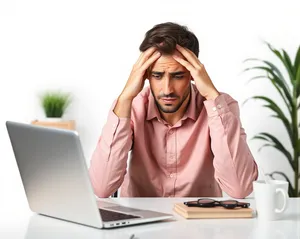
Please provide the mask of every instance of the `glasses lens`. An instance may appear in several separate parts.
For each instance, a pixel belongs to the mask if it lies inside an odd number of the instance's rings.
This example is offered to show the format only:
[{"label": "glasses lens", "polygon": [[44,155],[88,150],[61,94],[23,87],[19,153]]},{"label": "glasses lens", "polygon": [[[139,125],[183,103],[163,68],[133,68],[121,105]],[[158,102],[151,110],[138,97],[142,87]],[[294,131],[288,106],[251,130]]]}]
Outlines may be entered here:
[{"label": "glasses lens", "polygon": [[198,202],[202,204],[209,204],[214,203],[214,200],[210,199],[199,199]]},{"label": "glasses lens", "polygon": [[250,203],[240,202],[238,202],[238,205],[242,207],[249,207],[250,205]]},{"label": "glasses lens", "polygon": [[221,201],[222,204],[231,205],[237,205],[238,202],[234,200],[224,200],[226,201]]},{"label": "glasses lens", "polygon": [[198,205],[198,202],[196,201],[189,201],[184,203],[186,205]]}]

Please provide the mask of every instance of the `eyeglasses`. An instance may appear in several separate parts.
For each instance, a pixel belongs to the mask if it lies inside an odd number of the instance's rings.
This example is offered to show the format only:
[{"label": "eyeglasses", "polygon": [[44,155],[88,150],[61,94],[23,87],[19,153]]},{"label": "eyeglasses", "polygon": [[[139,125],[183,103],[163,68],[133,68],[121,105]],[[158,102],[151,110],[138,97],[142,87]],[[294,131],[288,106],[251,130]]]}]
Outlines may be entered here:
[{"label": "eyeglasses", "polygon": [[185,205],[189,207],[204,207],[208,208],[212,207],[221,206],[227,209],[233,209],[237,207],[246,208],[250,207],[250,203],[235,201],[237,200],[226,200],[218,201],[213,199],[207,198],[201,198],[196,201],[192,201],[184,202]]}]

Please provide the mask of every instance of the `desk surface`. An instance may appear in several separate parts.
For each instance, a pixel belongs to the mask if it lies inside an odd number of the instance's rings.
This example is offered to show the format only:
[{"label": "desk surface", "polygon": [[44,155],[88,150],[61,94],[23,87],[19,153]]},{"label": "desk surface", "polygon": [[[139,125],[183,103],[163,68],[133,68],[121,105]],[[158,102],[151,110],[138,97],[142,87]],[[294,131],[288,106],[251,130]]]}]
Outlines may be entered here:
[{"label": "desk surface", "polygon": [[[146,239],[187,238],[224,239],[228,238],[233,239],[249,238],[274,239],[300,239],[300,198],[296,199],[290,199],[288,208],[282,220],[261,223],[257,218],[247,219],[200,219],[186,220],[172,211],[174,202],[181,202],[192,199],[184,198],[117,198],[115,199],[106,199],[106,200],[119,203],[126,206],[159,211],[174,214],[174,218],[170,220],[115,229],[96,229],[35,214],[31,212],[25,204],[9,208],[2,204],[0,206],[0,238],[49,239],[57,239],[68,238],[77,239],[81,238],[90,239],[98,239],[105,238],[114,239],[116,238],[129,239],[131,234],[135,234],[135,239]],[[250,202],[252,207],[255,208],[255,203],[253,199],[244,200]]]}]

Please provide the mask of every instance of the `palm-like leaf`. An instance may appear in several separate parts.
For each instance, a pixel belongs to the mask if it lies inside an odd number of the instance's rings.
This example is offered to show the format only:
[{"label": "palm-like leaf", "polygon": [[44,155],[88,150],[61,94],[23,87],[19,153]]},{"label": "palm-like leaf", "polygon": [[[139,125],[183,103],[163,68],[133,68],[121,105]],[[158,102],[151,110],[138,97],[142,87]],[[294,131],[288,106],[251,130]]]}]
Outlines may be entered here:
[{"label": "palm-like leaf", "polygon": [[[284,101],[287,108],[290,111],[292,103],[292,98],[291,93],[288,86],[284,80],[284,78],[276,66],[275,66],[271,63],[270,62],[251,58],[246,60],[247,61],[253,60],[262,62],[270,66],[271,67],[261,66],[256,66],[251,68],[247,68],[243,71],[254,70],[254,69],[258,70],[262,70],[266,72],[265,78],[269,79],[278,92],[281,96]],[[257,76],[250,79],[252,80],[256,79],[263,78],[262,76]]]},{"label": "palm-like leaf", "polygon": [[271,116],[274,117],[275,117],[280,119],[284,125],[288,133],[292,144],[293,142],[293,134],[290,122],[289,121],[285,116],[284,114],[278,105],[272,100],[267,97],[263,96],[255,96],[250,98],[251,99],[258,99],[266,102],[268,103],[262,106],[270,109],[276,114]]},{"label": "palm-like leaf", "polygon": [[281,61],[284,65],[289,75],[291,83],[294,84],[294,80],[293,67],[290,58],[286,52],[287,51],[282,50],[283,52],[282,54],[271,45],[272,44],[267,43],[267,44],[269,48]]},{"label": "palm-like leaf", "polygon": [[290,153],[277,138],[270,134],[265,132],[262,132],[252,138],[253,139],[258,139],[263,140],[269,143],[264,145],[266,146],[270,146],[276,149],[282,153],[283,153],[285,157],[286,157],[290,164],[293,170],[294,170],[294,168],[292,156]]},{"label": "palm-like leaf", "polygon": [[271,50],[284,66],[288,74],[290,83],[292,87],[290,87],[279,68],[269,61],[253,58],[248,59],[245,61],[254,61],[260,64],[253,67],[246,68],[245,71],[259,70],[265,72],[266,75],[261,75],[251,78],[251,80],[265,78],[269,80],[276,89],[284,102],[289,114],[288,118],[284,113],[281,108],[270,98],[263,96],[254,96],[249,99],[257,99],[266,103],[262,106],[269,109],[274,113],[271,116],[279,119],[283,124],[289,136],[290,141],[293,147],[293,151],[291,154],[277,138],[270,134],[265,132],[260,133],[253,137],[253,139],[258,139],[266,142],[259,148],[259,152],[263,147],[272,147],[281,152],[287,159],[295,173],[294,188],[292,185],[287,176],[281,172],[272,172],[271,177],[275,174],[283,176],[289,183],[289,192],[290,196],[300,196],[299,183],[300,175],[299,168],[300,146],[299,131],[300,123],[298,119],[298,111],[300,107],[300,103],[298,98],[300,94],[300,46],[299,46],[293,63],[287,52],[282,49],[281,51],[276,49],[268,43],[266,43],[269,49]]},{"label": "palm-like leaf", "polygon": [[[297,51],[294,63],[294,70],[295,78],[296,84],[295,82],[295,87],[297,91],[297,97],[299,97],[300,95],[300,47],[299,45],[298,51]],[[298,109],[300,106],[300,101],[299,104]]]}]

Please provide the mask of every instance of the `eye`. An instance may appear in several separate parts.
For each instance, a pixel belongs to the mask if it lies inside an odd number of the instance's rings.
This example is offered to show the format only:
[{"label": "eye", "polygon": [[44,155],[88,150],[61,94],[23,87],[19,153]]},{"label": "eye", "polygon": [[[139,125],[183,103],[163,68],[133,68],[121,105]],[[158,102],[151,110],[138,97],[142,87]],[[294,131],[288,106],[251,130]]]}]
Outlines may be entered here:
[{"label": "eye", "polygon": [[183,75],[175,75],[174,78],[177,79],[181,79],[185,76]]},{"label": "eye", "polygon": [[152,77],[156,79],[160,79],[161,77],[161,75],[156,74],[152,74]]}]

